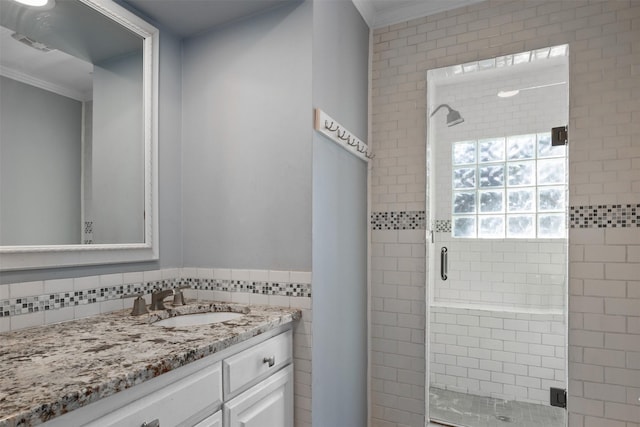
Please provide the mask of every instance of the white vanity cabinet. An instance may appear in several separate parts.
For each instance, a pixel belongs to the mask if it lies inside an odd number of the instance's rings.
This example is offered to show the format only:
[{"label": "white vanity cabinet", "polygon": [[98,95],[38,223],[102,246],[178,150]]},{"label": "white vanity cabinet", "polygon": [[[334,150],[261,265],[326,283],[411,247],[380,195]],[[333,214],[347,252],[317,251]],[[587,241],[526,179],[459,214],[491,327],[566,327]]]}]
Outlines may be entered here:
[{"label": "white vanity cabinet", "polygon": [[161,375],[143,383],[46,422],[45,427],[77,426],[98,427],[136,427],[147,426],[170,427],[178,426],[209,427],[293,427],[293,417],[292,332],[290,328],[281,328],[257,336],[232,346],[220,352]]}]

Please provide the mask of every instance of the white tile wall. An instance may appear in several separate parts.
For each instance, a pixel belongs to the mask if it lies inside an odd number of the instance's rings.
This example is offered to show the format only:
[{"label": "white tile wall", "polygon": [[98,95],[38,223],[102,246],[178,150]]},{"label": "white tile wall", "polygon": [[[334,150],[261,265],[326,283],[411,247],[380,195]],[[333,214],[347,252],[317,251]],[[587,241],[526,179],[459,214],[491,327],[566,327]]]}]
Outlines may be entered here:
[{"label": "white tile wall", "polygon": [[475,309],[443,307],[430,307],[430,361],[431,385],[460,392],[493,397],[501,399],[522,401],[548,405],[550,387],[565,388],[566,367],[565,350],[565,327],[564,315],[521,313]]},{"label": "white tile wall", "polygon": [[[571,0],[489,0],[463,8],[374,30],[372,78],[372,147],[376,155],[373,163],[372,212],[423,210],[425,205],[426,70],[565,43],[570,45],[570,168],[570,206],[640,203],[640,5],[637,0]],[[569,427],[640,427],[640,402],[639,351],[632,343],[640,342],[637,319],[640,315],[640,263],[638,259],[640,229],[572,229],[569,240]],[[399,243],[400,235],[423,236],[420,231],[405,231],[391,236],[373,230],[372,280],[374,294],[371,338],[376,344],[372,351],[372,426],[423,426],[424,413],[400,410],[400,399],[409,392],[403,379],[424,377],[424,361],[419,358],[406,359],[398,350],[409,332],[424,335],[424,324],[400,325],[400,318],[406,314],[384,303],[386,298],[396,299],[400,289],[408,289],[424,301],[425,289],[424,271],[410,270],[401,275],[383,273],[397,269],[399,258],[411,258],[421,244]],[[408,286],[404,284],[407,277],[421,279]],[[399,375],[398,364],[404,362],[403,375]],[[385,334],[384,327],[400,328]],[[585,317],[585,314],[614,317]]]},{"label": "white tile wall", "polygon": [[567,247],[565,239],[528,240],[524,239],[513,240],[503,239],[477,240],[451,238],[451,233],[436,233],[436,250],[443,246],[448,248],[448,276],[445,282],[436,273],[433,295],[433,301],[437,303],[446,303],[480,305],[497,307],[502,306],[510,310],[521,309],[527,310],[534,309],[546,311],[563,312],[566,299],[566,268],[567,262],[566,251]]},{"label": "white tile wall", "polygon": [[371,382],[372,404],[372,423],[382,426],[399,424],[406,425],[422,425],[424,419],[425,367],[425,257],[424,230],[372,231],[372,273],[371,354],[372,376]]}]

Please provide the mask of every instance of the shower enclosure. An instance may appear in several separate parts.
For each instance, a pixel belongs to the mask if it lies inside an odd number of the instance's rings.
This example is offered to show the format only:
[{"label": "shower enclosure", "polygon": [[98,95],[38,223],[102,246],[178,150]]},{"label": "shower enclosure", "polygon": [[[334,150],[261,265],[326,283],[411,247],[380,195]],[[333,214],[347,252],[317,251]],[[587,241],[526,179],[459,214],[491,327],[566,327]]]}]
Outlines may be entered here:
[{"label": "shower enclosure", "polygon": [[566,360],[567,302],[567,150],[563,132],[568,121],[568,46],[562,45],[428,71],[427,201],[429,224],[428,348],[429,419],[445,425],[472,427],[499,426],[561,427],[566,425],[565,411],[562,407],[567,385]]}]

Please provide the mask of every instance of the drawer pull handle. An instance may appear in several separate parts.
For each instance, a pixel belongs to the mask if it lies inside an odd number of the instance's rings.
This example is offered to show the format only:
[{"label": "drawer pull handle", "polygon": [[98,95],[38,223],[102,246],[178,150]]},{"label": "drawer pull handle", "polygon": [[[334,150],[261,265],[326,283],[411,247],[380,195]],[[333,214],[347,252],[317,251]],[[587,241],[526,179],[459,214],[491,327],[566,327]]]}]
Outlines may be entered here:
[{"label": "drawer pull handle", "polygon": [[155,420],[149,422],[145,422],[140,426],[143,427],[160,427],[159,419],[155,419]]},{"label": "drawer pull handle", "polygon": [[274,366],[275,362],[275,356],[272,356],[268,357],[264,357],[263,359],[263,363],[268,363],[269,368],[270,367]]}]

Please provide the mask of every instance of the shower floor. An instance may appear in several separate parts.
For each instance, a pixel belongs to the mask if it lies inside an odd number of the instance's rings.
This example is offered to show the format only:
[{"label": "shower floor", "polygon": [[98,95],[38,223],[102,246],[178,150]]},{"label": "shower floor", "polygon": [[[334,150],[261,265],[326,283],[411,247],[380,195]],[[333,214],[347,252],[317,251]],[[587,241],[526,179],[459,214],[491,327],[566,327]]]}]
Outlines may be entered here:
[{"label": "shower floor", "polygon": [[430,416],[432,421],[448,425],[464,427],[565,427],[565,409],[544,405],[513,401],[507,401],[500,399],[478,396],[430,387]]}]

